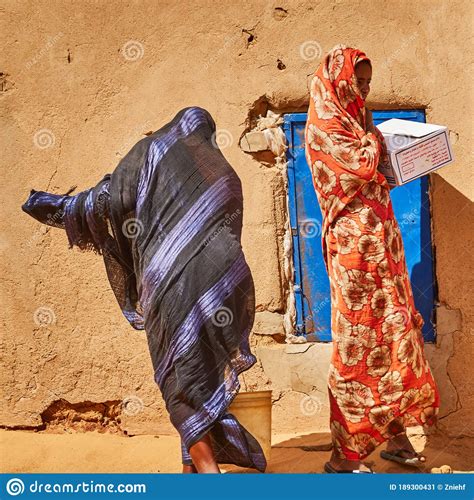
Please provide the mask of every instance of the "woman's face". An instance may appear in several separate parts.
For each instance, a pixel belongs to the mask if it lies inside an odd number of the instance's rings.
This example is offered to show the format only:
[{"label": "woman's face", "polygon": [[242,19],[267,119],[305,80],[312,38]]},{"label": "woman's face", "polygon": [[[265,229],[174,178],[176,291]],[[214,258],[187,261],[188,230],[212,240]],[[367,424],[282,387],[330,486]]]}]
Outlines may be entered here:
[{"label": "woman's face", "polygon": [[370,64],[366,61],[363,61],[355,65],[355,72],[357,79],[359,89],[362,96],[365,101],[370,91],[370,85],[372,73],[372,69]]}]

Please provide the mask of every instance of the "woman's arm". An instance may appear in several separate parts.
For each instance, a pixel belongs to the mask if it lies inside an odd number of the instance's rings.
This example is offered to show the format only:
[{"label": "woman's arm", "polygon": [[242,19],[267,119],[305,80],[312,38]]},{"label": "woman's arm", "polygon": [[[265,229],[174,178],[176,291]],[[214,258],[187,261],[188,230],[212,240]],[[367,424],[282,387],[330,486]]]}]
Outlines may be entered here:
[{"label": "woman's arm", "polygon": [[[379,163],[382,163],[388,161],[388,155],[385,140],[383,136],[379,130],[375,126],[373,122],[373,118],[371,110],[366,107],[366,132],[372,132],[377,138],[380,144],[381,144],[382,150]],[[389,185],[390,190],[397,186]]]},{"label": "woman's arm", "polygon": [[367,107],[365,108],[366,112],[366,126],[365,131],[367,132],[371,132],[375,134],[375,127],[373,123],[373,118],[371,110],[370,111]]}]

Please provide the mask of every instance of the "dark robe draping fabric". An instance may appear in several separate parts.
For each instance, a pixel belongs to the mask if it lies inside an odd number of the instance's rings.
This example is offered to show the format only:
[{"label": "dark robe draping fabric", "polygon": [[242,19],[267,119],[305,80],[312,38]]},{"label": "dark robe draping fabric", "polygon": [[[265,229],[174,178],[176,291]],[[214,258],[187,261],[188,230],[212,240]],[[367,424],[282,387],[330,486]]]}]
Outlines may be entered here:
[{"label": "dark robe draping fabric", "polygon": [[111,174],[106,174],[96,186],[74,196],[63,196],[34,191],[22,209],[43,223],[51,223],[53,211],[55,226],[66,228],[70,246],[97,252],[103,256],[109,281],[122,311],[134,329],[146,331],[155,379],[163,395],[170,418],[182,438],[183,463],[191,463],[189,448],[209,432],[217,463],[229,463],[265,471],[266,460],[259,444],[227,409],[240,389],[238,375],[257,362],[249,347],[249,336],[254,321],[255,301],[254,283],[241,246],[243,199],[240,179],[217,147],[215,123],[207,110],[191,106],[180,111],[171,122],[136,144]]}]

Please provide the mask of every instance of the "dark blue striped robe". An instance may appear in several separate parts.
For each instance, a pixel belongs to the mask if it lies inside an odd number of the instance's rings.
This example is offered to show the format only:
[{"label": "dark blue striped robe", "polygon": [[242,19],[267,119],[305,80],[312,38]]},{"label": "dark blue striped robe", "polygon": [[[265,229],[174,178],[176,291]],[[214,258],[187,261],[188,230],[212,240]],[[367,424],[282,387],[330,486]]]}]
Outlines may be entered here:
[{"label": "dark blue striped robe", "polygon": [[171,420],[182,439],[183,463],[190,464],[189,448],[209,431],[217,463],[229,463],[264,471],[267,465],[261,446],[227,409],[239,390],[238,375],[257,362],[249,347],[249,335],[254,321],[255,297],[253,280],[241,247],[243,204],[241,182],[216,145],[214,121],[208,112],[198,107],[190,107],[179,112],[172,121],[153,134],[138,142],[122,160],[112,174],[108,174],[94,187],[75,196],[59,196],[37,191],[24,208],[40,210],[43,201],[45,214],[53,204],[64,210],[64,221],[56,221],[59,228],[63,223],[71,245],[94,250],[103,255],[109,281],[124,315],[136,330],[145,329],[156,382],[161,390]]}]

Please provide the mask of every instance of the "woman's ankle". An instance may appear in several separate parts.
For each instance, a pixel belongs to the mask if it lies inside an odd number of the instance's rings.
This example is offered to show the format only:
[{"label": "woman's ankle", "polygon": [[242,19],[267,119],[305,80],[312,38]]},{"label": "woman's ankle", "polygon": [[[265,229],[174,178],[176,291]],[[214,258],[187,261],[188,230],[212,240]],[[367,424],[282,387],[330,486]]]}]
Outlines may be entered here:
[{"label": "woman's ankle", "polygon": [[198,473],[220,473],[217,463],[215,459],[209,433],[202,438],[190,447],[189,451],[195,468],[196,468]]},{"label": "woman's ankle", "polygon": [[336,455],[332,454],[330,460],[330,462],[333,466],[342,468],[347,469],[355,470],[356,469],[360,466],[362,462],[359,459],[355,460],[350,460],[346,458],[342,458]]},{"label": "woman's ankle", "polygon": [[191,473],[197,473],[197,471],[193,464],[189,465],[187,464],[183,464],[182,474]]},{"label": "woman's ankle", "polygon": [[388,441],[388,446],[397,447],[402,447],[407,446],[412,447],[411,443],[405,431],[403,432],[395,435],[391,437]]},{"label": "woman's ankle", "polygon": [[218,466],[215,462],[211,461],[199,461],[198,464],[196,468],[196,472],[201,473],[220,473],[220,470]]}]

